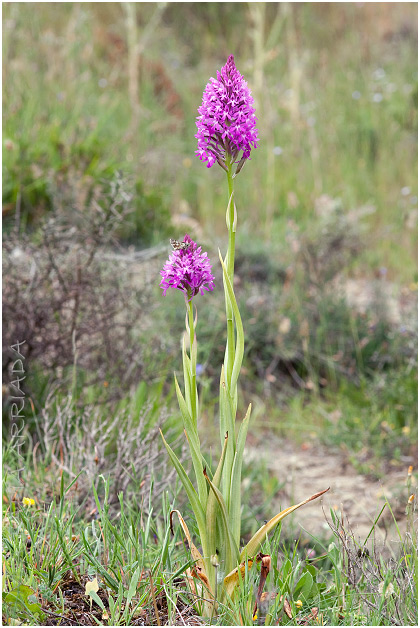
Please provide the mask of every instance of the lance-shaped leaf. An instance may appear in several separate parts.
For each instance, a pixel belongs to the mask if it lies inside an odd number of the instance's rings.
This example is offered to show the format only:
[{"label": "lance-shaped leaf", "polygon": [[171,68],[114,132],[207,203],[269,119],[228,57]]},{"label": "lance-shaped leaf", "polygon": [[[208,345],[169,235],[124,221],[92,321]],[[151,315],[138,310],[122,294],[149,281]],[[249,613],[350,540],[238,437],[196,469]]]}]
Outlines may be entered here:
[{"label": "lance-shaped leaf", "polygon": [[224,468],[223,479],[223,496],[227,507],[227,511],[230,512],[230,507],[229,503],[230,499],[230,488],[232,467],[235,454],[235,428],[234,417],[232,414],[232,409],[224,377],[224,369],[222,366],[222,370],[220,386],[220,399],[219,408],[221,419],[221,423],[226,426],[225,433],[228,432],[230,436],[228,443]]},{"label": "lance-shaped leaf", "polygon": [[[217,515],[219,507],[214,492],[210,490],[207,501],[206,515],[208,540],[208,545],[210,553],[213,556],[216,552]],[[228,440],[229,439],[228,432],[226,432],[224,444],[220,460],[213,478],[213,484],[217,489],[219,486],[224,464]],[[214,580],[215,572],[213,567],[212,572],[209,576],[211,580],[213,590],[215,584]]]},{"label": "lance-shaped leaf", "polygon": [[[190,388],[190,396],[192,412],[191,413],[197,429],[197,413],[198,399],[196,383],[197,346],[197,341],[195,333],[195,330],[197,322],[197,310],[193,321],[192,318],[192,305],[190,302],[186,317],[186,326],[187,332],[190,338],[190,358],[188,361],[187,368],[189,369],[189,374],[188,376]],[[183,342],[183,350],[186,356],[185,346],[185,342]],[[191,343],[191,330],[193,338]],[[185,364],[187,361],[184,361],[184,371],[185,369]],[[191,329],[190,321],[192,324],[193,329]]]},{"label": "lance-shaped leaf", "polygon": [[239,563],[239,550],[235,543],[229,526],[226,505],[221,493],[211,481],[208,476],[205,469],[204,469],[203,473],[212,490],[213,491],[220,508],[223,531],[225,542],[225,570],[231,570],[235,564]]},{"label": "lance-shaped leaf", "polygon": [[198,488],[201,505],[204,509],[207,501],[207,488],[205,480],[202,473],[203,468],[199,437],[186,403],[184,399],[175,374],[175,385],[177,397],[184,423],[185,432],[186,432],[189,445]]},{"label": "lance-shaped leaf", "polygon": [[219,424],[221,444],[222,448],[224,446],[225,434],[229,431],[227,423],[226,409],[223,400],[222,395],[225,393],[222,391],[226,390],[225,378],[224,371],[224,366],[222,365],[220,378],[219,391],[219,416],[220,414]]},{"label": "lance-shaped leaf", "polygon": [[225,276],[223,275],[224,290],[225,296],[226,307],[227,329],[226,350],[225,348],[224,365],[227,382],[231,381],[235,352],[235,342],[234,319],[231,303],[225,280]]},{"label": "lance-shaped leaf", "polygon": [[236,386],[242,364],[244,351],[244,333],[240,313],[236,301],[233,289],[225,264],[219,250],[219,256],[223,271],[223,275],[229,299],[235,319],[237,336],[236,334],[236,341],[235,356],[232,371],[231,381],[228,382],[230,395],[233,396]]},{"label": "lance-shaped leaf", "polygon": [[176,393],[184,424],[184,428],[191,433],[194,429],[193,420],[192,422],[191,412],[186,401],[183,396],[177,380],[176,374],[174,372],[174,377]]},{"label": "lance-shaped leaf", "polygon": [[240,541],[241,519],[241,481],[243,454],[247,435],[251,410],[251,403],[241,424],[238,435],[235,455],[231,472],[230,481],[229,519],[230,525],[236,545],[239,546]]},{"label": "lance-shaped leaf", "polygon": [[328,488],[313,495],[312,496],[296,505],[291,506],[279,513],[258,530],[241,552],[240,559],[242,561],[248,556],[253,556],[257,551],[266,538],[267,534],[284,518],[302,506],[326,493],[330,489]]},{"label": "lance-shaped leaf", "polygon": [[159,430],[164,444],[186,492],[195,516],[199,531],[203,552],[205,556],[209,556],[207,544],[206,523],[204,510],[201,504],[198,496],[193,486],[179,460],[170,446],[169,446],[164,437],[161,430]]},{"label": "lance-shaped leaf", "polygon": [[233,200],[234,192],[233,190],[232,192],[229,199],[226,212],[226,222],[227,228],[229,231],[231,227],[230,222],[230,212],[231,204],[233,201],[234,207],[234,220],[232,226],[232,231],[236,233],[237,216],[237,212],[235,204]]}]

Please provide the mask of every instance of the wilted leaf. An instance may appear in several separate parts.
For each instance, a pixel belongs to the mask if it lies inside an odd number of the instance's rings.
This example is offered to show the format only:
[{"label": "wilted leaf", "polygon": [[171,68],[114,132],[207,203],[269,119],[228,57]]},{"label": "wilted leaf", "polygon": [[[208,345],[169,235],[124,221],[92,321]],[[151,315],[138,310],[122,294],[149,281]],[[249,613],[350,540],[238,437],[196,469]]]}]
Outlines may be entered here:
[{"label": "wilted leaf", "polygon": [[[246,566],[245,561],[238,566],[228,574],[224,579],[225,590],[229,596],[231,596],[239,580],[239,570],[243,579],[245,572]],[[255,559],[256,563],[261,562],[262,558],[265,556],[267,556],[260,553],[256,557],[252,559],[248,559],[247,563],[249,570],[252,566]]]},{"label": "wilted leaf", "polygon": [[264,586],[269,572],[271,567],[271,557],[268,555],[261,555],[261,565],[260,580],[258,589],[256,597],[256,600],[254,608],[253,615],[255,615],[257,608],[262,600]]},{"label": "wilted leaf", "polygon": [[207,576],[203,559],[199,551],[192,541],[192,539],[188,528],[182,516],[178,510],[172,510],[170,514],[170,522],[171,530],[173,529],[172,520],[173,514],[176,513],[187,540],[189,550],[190,550],[192,557],[195,562],[195,566],[192,570],[192,574],[197,576],[205,585],[209,591],[211,591],[210,584]]},{"label": "wilted leaf", "polygon": [[283,607],[285,612],[289,618],[290,619],[292,619],[292,610],[290,604],[287,599],[288,598],[285,598]]}]

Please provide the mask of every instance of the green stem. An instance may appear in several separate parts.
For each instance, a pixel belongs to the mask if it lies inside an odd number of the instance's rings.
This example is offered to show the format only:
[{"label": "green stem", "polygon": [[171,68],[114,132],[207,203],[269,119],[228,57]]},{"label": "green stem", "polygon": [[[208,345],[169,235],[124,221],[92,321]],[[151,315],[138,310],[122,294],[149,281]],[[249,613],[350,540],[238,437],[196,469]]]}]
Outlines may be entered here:
[{"label": "green stem", "polygon": [[[234,191],[234,187],[232,169],[232,165],[228,158],[226,164],[228,169],[227,174],[229,200],[229,204],[227,212],[227,223],[229,235],[228,244],[228,249],[225,261],[228,274],[230,280],[233,286],[236,226],[235,222]],[[232,371],[233,367],[235,350],[235,338],[233,314],[232,306],[225,290],[226,300],[227,330],[227,341],[225,357],[225,364],[226,386],[232,399],[235,395],[231,388]]]},{"label": "green stem", "polygon": [[229,212],[229,223],[228,227],[229,233],[228,253],[227,268],[229,278],[233,286],[234,265],[235,251],[235,244],[236,228],[235,219],[234,196],[234,185],[232,171],[232,166],[229,162],[227,175],[229,196],[230,201],[228,210]]},{"label": "green stem", "polygon": [[195,336],[194,321],[192,299],[187,303],[189,323],[190,343],[191,376],[191,406],[192,418],[195,425],[197,428],[197,400],[196,377],[196,357]]}]

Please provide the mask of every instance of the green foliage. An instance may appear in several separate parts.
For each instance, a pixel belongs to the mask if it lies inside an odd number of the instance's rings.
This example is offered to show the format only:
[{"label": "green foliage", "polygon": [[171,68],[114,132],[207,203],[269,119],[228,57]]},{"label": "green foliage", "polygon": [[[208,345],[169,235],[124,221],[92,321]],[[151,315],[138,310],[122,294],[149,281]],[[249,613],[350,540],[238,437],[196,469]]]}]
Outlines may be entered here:
[{"label": "green foliage", "polygon": [[18,588],[11,591],[4,596],[3,600],[6,607],[6,615],[10,617],[20,618],[24,619],[29,616],[29,618],[42,619],[45,617],[45,613],[43,613],[40,605],[37,601],[35,593],[31,588],[21,584]]}]

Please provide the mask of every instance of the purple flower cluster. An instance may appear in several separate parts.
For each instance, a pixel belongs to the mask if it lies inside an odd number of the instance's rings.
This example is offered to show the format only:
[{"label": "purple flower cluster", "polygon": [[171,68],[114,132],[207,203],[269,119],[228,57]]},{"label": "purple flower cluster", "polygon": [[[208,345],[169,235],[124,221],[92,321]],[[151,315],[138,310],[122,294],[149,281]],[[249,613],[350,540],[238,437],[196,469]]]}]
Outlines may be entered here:
[{"label": "purple flower cluster", "polygon": [[207,163],[209,169],[216,161],[226,170],[226,155],[228,154],[233,162],[238,162],[236,174],[240,171],[246,159],[249,159],[252,147],[256,148],[258,144],[258,135],[253,98],[245,80],[235,66],[234,57],[230,55],[225,66],[217,74],[217,79],[211,78],[204,91],[202,103],[198,110],[199,115],[196,123],[198,131],[195,136],[198,141],[198,148],[195,154],[203,161]]},{"label": "purple flower cluster", "polygon": [[211,272],[211,266],[206,252],[202,253],[200,247],[186,234],[182,243],[177,243],[173,244],[175,249],[170,256],[161,272],[162,279],[160,285],[163,291],[164,297],[169,288],[173,288],[178,289],[184,292],[190,301],[198,292],[203,295],[205,291],[212,291],[214,287],[214,278]]}]

